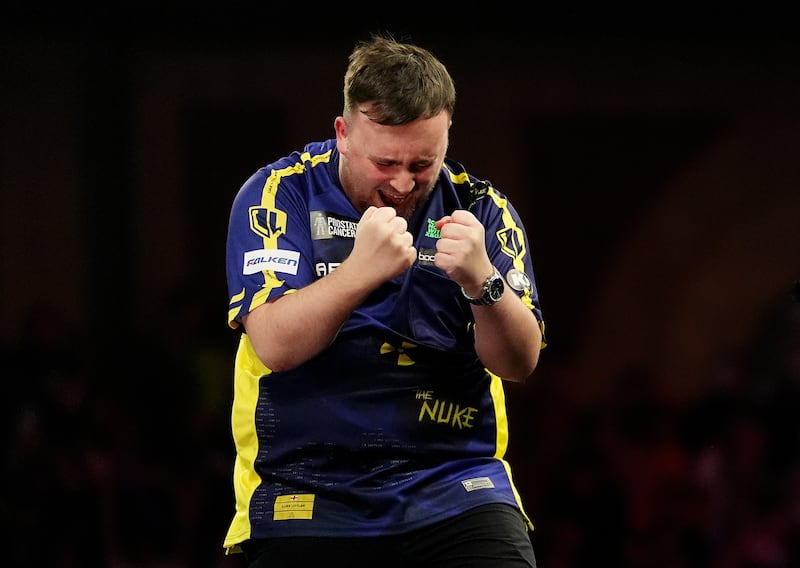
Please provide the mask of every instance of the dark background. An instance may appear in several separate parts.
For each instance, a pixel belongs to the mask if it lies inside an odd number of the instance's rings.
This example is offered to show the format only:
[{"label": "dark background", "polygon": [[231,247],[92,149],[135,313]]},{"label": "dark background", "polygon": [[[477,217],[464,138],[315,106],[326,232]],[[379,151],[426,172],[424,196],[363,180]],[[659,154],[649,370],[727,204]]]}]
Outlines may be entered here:
[{"label": "dark background", "polygon": [[330,16],[290,9],[109,8],[107,12],[38,5],[12,8],[0,25],[0,336],[3,360],[4,486],[0,511],[11,565],[27,565],[30,555],[57,566],[233,566],[237,560],[221,556],[221,541],[231,514],[229,411],[235,334],[227,328],[224,247],[228,210],[238,188],[254,169],[310,141],[332,137],[348,50],[371,31],[388,31],[432,49],[449,66],[459,92],[449,154],[509,195],[527,225],[550,343],[528,383],[507,385],[511,430],[509,454],[518,487],[537,528],[532,534],[541,566],[592,566],[600,559],[619,566],[790,566],[799,563],[800,460],[796,419],[800,373],[800,313],[792,293],[800,272],[800,42],[787,17],[772,12],[770,26],[755,16],[660,14],[631,22],[611,13],[524,16],[510,11],[433,14],[429,7],[387,19],[351,5],[352,14]]}]

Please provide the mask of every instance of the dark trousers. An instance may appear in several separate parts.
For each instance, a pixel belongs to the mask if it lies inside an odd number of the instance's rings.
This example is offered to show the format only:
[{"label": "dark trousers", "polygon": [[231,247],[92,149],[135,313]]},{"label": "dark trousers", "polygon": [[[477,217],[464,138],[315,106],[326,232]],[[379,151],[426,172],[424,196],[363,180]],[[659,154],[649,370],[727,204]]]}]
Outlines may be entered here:
[{"label": "dark trousers", "polygon": [[434,568],[536,568],[536,563],[527,527],[520,513],[510,506],[497,504],[481,506],[448,520],[406,534],[381,537],[342,538],[292,537],[247,541],[243,547],[249,568]]}]

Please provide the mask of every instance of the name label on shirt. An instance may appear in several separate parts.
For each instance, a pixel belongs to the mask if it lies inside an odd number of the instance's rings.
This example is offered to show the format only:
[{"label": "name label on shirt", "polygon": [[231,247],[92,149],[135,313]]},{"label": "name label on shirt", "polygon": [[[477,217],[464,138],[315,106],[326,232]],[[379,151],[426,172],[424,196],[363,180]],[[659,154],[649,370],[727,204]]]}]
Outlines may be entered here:
[{"label": "name label on shirt", "polygon": [[312,494],[293,494],[291,495],[283,495],[277,496],[274,504],[273,517],[274,521],[297,519],[302,519],[309,520],[313,518],[313,513],[315,496]]}]

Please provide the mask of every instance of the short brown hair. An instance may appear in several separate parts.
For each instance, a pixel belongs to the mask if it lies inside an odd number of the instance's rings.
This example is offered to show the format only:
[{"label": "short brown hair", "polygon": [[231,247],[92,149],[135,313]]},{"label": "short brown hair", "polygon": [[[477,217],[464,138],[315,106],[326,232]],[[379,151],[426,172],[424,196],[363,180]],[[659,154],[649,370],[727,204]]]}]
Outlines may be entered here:
[{"label": "short brown hair", "polygon": [[[383,125],[396,125],[405,124],[419,118],[430,118],[445,110],[452,118],[456,96],[454,83],[444,64],[426,49],[407,43],[399,42],[388,36],[372,35],[369,41],[358,42],[349,57],[349,63],[344,79],[344,113],[361,111],[371,120]],[[366,108],[357,108],[364,103],[369,103]]]}]

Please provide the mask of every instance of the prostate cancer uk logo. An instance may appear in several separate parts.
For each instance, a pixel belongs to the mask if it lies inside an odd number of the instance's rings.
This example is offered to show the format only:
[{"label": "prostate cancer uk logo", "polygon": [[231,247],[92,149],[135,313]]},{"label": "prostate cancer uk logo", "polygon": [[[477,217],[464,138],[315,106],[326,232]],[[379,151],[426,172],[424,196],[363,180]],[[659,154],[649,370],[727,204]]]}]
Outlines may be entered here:
[{"label": "prostate cancer uk logo", "polygon": [[358,222],[358,220],[340,217],[324,211],[315,211],[310,211],[310,219],[311,235],[313,240],[340,238],[352,239],[355,238]]},{"label": "prostate cancer uk logo", "polygon": [[246,252],[244,253],[243,274],[248,275],[270,270],[277,272],[285,273],[296,275],[298,269],[300,254],[298,251],[293,251],[274,249],[260,249]]}]

